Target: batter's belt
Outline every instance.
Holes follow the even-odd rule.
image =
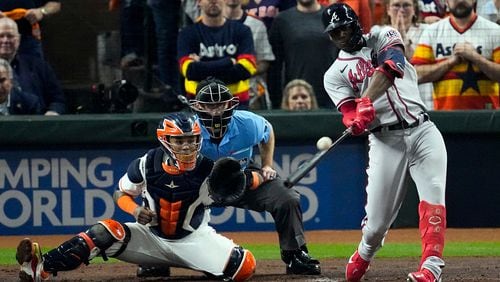
[[[380,126],[373,128],[375,129],[369,130],[373,133],[374,132],[389,131],[407,129],[416,127],[425,122],[429,120],[429,116],[427,113],[423,113],[421,117],[416,121],[415,122],[410,124],[406,121],[404,120],[403,122],[391,125],[385,126]]]

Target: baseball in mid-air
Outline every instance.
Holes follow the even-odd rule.
[[[322,137],[318,140],[316,145],[318,150],[323,151],[323,150],[327,150],[332,144],[333,143],[331,138],[329,137],[323,136],[325,137]]]

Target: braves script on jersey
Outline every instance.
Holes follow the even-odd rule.
[[[358,51],[351,53],[340,51],[338,58],[329,68],[324,77],[324,84],[329,96],[339,109],[343,103],[360,97],[368,85],[377,65],[377,53],[386,48],[396,45],[403,45],[402,39],[399,33],[394,29],[388,26],[382,27],[375,26],[370,33],[363,35],[367,42],[367,46]],[[417,77],[416,72],[412,65],[405,59],[404,74],[404,78],[412,78],[407,80],[396,78],[392,87],[387,90],[385,95],[374,101],[373,104],[376,110],[376,118],[369,127],[374,128],[380,125],[394,124],[406,120],[409,124],[418,120],[418,115],[426,109],[419,95],[419,91],[416,83]]]

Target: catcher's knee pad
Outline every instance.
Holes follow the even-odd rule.
[[[434,256],[441,258],[444,246],[446,225],[446,209],[444,205],[434,205],[422,200],[419,204],[419,228],[422,241],[422,258],[421,265],[427,257]]]
[[[127,226],[120,223],[114,220],[110,219],[100,221],[94,225],[88,230],[84,233],[95,243],[95,246],[102,250],[106,250],[114,243],[119,241],[128,242],[130,236],[130,232]]]
[[[130,232],[127,227],[113,220],[104,220],[92,226],[85,232],[81,233],[52,250],[44,255],[44,270],[53,273],[60,271],[72,270],[77,268],[83,263],[88,264],[91,259],[100,254],[106,257],[104,251],[114,243],[119,241],[123,241],[125,247],[130,237]]]
[[[225,269],[223,273],[227,277],[236,282],[243,281],[250,279],[253,275],[255,271],[256,266],[256,262],[254,256],[250,251],[238,246],[233,249]]]

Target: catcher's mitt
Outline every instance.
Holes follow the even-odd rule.
[[[214,200],[214,204],[220,205],[232,203],[238,200],[244,193],[246,189],[247,183],[245,174],[237,160],[228,156],[227,158],[223,158],[216,161],[212,170],[208,178],[208,190],[210,197]]]

